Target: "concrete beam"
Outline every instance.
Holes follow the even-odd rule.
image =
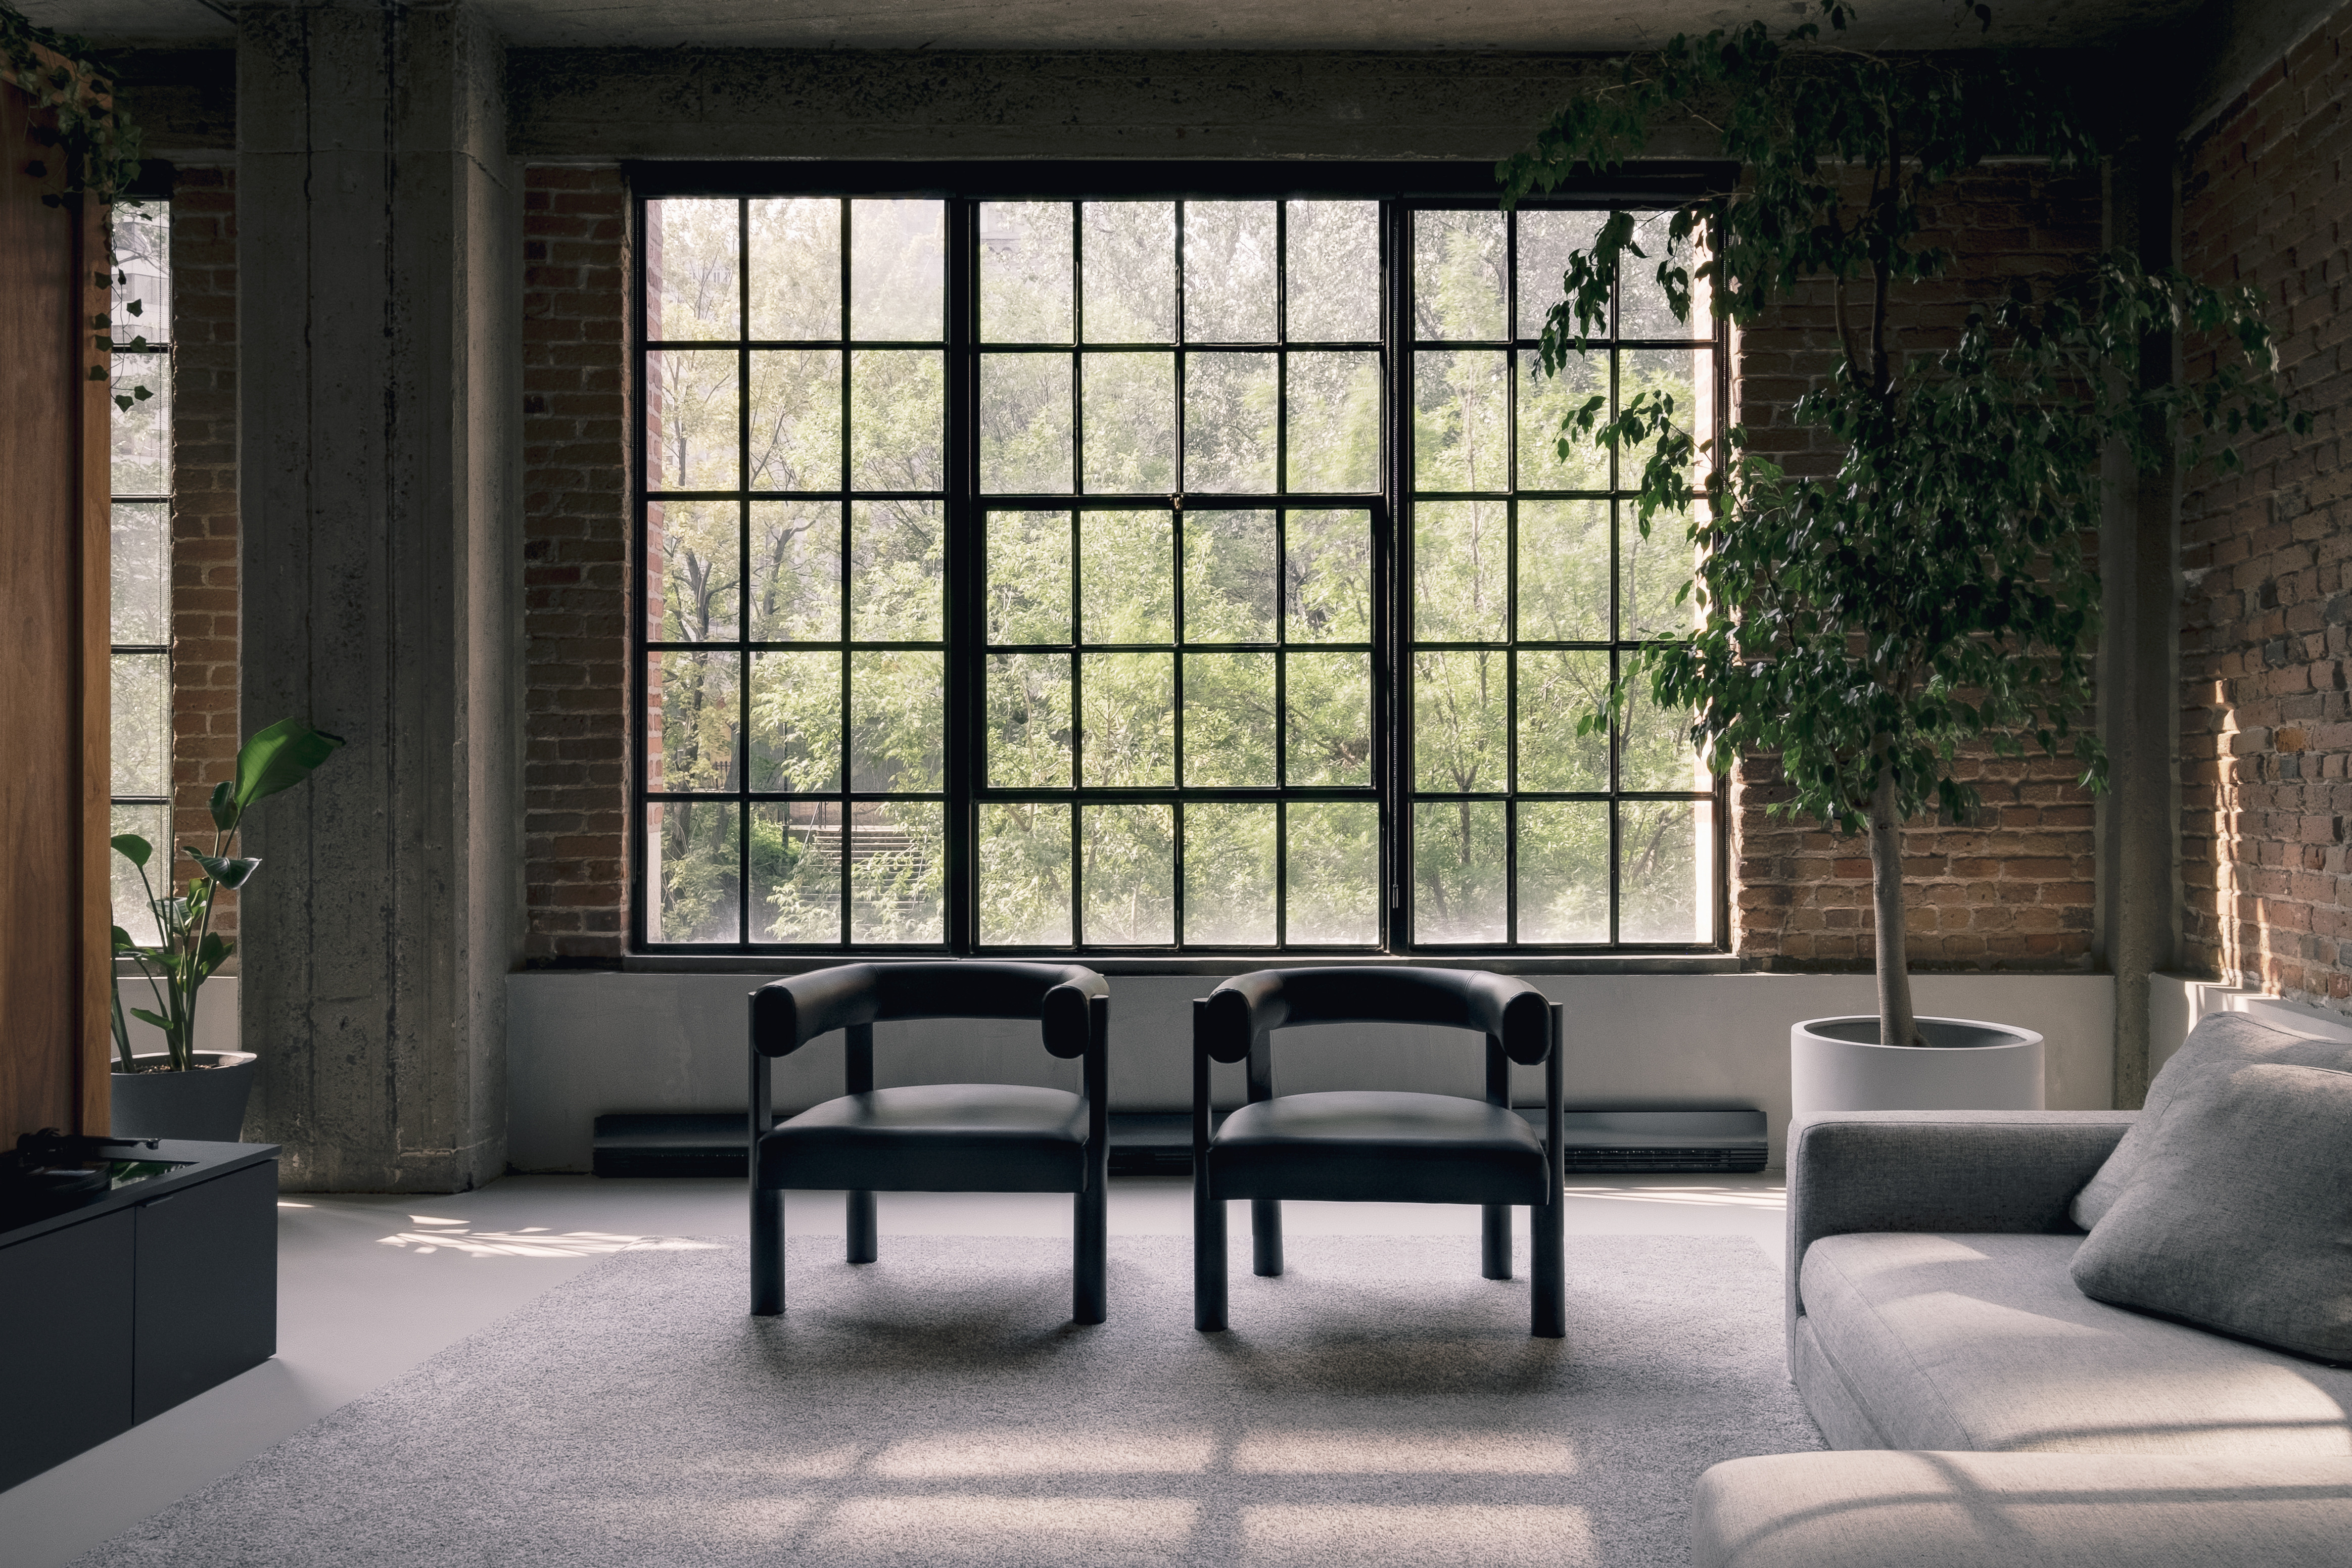
[[[503,48],[480,20],[456,5],[248,5],[241,10],[237,106],[243,729],[300,715],[350,743],[310,784],[257,810],[247,845],[268,866],[243,902],[242,1035],[263,1057],[255,1128],[286,1147],[285,1185],[323,1190],[464,1190],[504,1170],[503,977],[520,952],[518,632],[519,188],[504,147]]]

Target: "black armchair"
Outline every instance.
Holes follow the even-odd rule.
[[[1256,971],[1227,981],[1194,1005],[1193,1122],[1196,1329],[1213,1331],[1227,1327],[1226,1201],[1251,1199],[1255,1273],[1266,1277],[1283,1273],[1280,1199],[1475,1203],[1483,1206],[1483,1274],[1489,1279],[1511,1278],[1510,1206],[1529,1207],[1532,1239],[1531,1334],[1561,1338],[1565,1332],[1561,1128],[1561,1011],[1525,981],[1478,971],[1365,967]],[[1270,1031],[1290,1025],[1370,1021],[1424,1023],[1478,1031],[1486,1039],[1486,1101],[1443,1094],[1358,1091],[1276,1095]],[[1545,1067],[1545,1136],[1540,1139],[1508,1103],[1511,1062]],[[1247,1061],[1247,1103],[1210,1133],[1210,1064]]]
[[[847,1257],[853,1264],[877,1257],[876,1191],[1067,1191],[1075,1196],[1074,1319],[1090,1324],[1105,1321],[1108,985],[1100,975],[1074,965],[967,961],[847,965],[772,982],[750,997],[751,1313],[771,1316],[783,1312],[783,1189],[847,1188]],[[1036,1019],[1050,1054],[1083,1060],[1082,1092],[1005,1084],[931,1084],[875,1090],[872,1028],[877,1022],[938,1018]],[[845,1032],[845,1093],[774,1125],[772,1110],[771,1061],[835,1029]]]

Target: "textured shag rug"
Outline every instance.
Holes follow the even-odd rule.
[[[1570,1236],[1569,1337],[1528,1337],[1527,1283],[1479,1278],[1476,1238],[1290,1238],[1286,1277],[1255,1279],[1237,1233],[1227,1333],[1192,1329],[1188,1238],[1113,1238],[1108,1323],[1069,1323],[1068,1244],[1035,1239],[884,1237],[880,1262],[851,1269],[835,1236],[792,1240],[786,1317],[751,1319],[740,1246],[677,1241],[621,1252],[81,1559],[81,1568],[316,1564],[339,1568],[736,1568],[740,1565],[1662,1565],[1685,1563],[1686,1499],[1699,1472],[1722,1458],[1821,1447],[1781,1364],[1780,1279],[1754,1243],[1735,1238]]]

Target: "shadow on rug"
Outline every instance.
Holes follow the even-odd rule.
[[[1229,1333],[1204,1336],[1191,1328],[1189,1238],[1113,1238],[1110,1322],[1092,1328],[1068,1322],[1067,1243],[1031,1239],[884,1237],[881,1261],[852,1270],[835,1236],[791,1241],[788,1316],[746,1316],[747,1267],[740,1247],[682,1243],[622,1252],[88,1555],[77,1565],[385,1564],[409,1568],[625,1565],[1191,1565],[1683,1564],[1691,1484],[1719,1459],[1822,1447],[1783,1370],[1779,1275],[1753,1243],[1740,1239],[1570,1236],[1569,1338],[1529,1338],[1526,1282],[1481,1280],[1475,1238],[1290,1238],[1286,1277],[1254,1279],[1237,1238]]]

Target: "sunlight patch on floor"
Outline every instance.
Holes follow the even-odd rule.
[[[528,1227],[516,1230],[475,1231],[464,1222],[410,1216],[412,1223],[436,1227],[399,1232],[380,1238],[378,1243],[425,1255],[446,1249],[478,1257],[579,1258],[598,1256],[630,1249],[698,1250],[712,1249],[718,1244],[673,1237],[630,1235],[593,1231],[553,1232],[543,1227]]]
[[[1713,1186],[1600,1186],[1571,1184],[1565,1189],[1570,1198],[1589,1198],[1610,1201],[1759,1209],[1779,1211],[1786,1208],[1786,1189]]]

